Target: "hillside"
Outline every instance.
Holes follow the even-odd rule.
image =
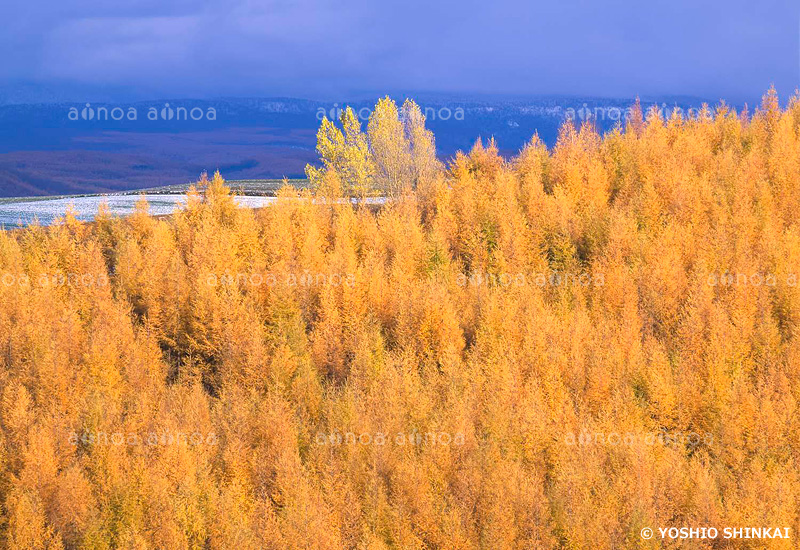
[[[636,111],[625,128],[602,136],[591,126],[564,125],[553,149],[534,137],[514,159],[504,159],[493,142],[480,142],[445,166],[439,163],[417,106],[382,100],[366,128],[351,113],[320,128],[320,168],[309,172],[315,192],[284,188],[273,206],[255,211],[237,208],[221,176],[201,180],[185,211],[156,220],[141,202],[133,216],[84,224],[69,216],[59,225],[0,233],[0,546],[6,548],[319,548],[555,548],[661,548],[644,533],[671,526],[776,527],[795,536],[800,526],[800,446],[798,418],[800,347],[800,98],[782,110],[772,92],[754,114],[722,107],[692,120]],[[726,541],[719,539],[681,548],[795,547],[797,540]],[[379,208],[364,207],[378,193],[390,198]]]

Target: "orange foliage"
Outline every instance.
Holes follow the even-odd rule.
[[[284,188],[272,206],[256,211],[239,208],[219,175],[200,181],[185,210],[159,220],[148,215],[145,202],[126,220],[101,214],[95,223],[83,224],[69,214],[60,225],[0,232],[0,546],[10,548],[659,548],[663,541],[639,537],[644,527],[789,527],[794,541],[749,539],[750,547],[791,548],[800,528],[800,440],[797,436],[800,389],[800,100],[781,110],[772,91],[752,117],[724,106],[693,119],[645,113],[603,137],[590,126],[565,126],[552,153],[535,137],[513,161],[501,158],[493,141],[456,157],[445,170],[430,159],[431,141],[411,105],[412,130],[398,149],[408,167],[383,150],[375,181],[394,192],[381,207],[342,199],[342,180],[333,163],[316,173],[317,195]],[[404,132],[397,109],[384,100],[382,117],[358,143],[387,143]],[[692,548],[745,547],[721,539],[692,542]],[[372,162],[361,145],[353,166]],[[367,189],[360,171],[346,185]]]

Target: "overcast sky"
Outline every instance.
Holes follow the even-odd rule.
[[[519,1],[499,0],[406,0],[402,1],[286,0],[147,0],[123,2],[104,0],[8,0],[2,10],[5,25],[0,36],[0,80],[126,85],[182,96],[247,95],[290,95],[304,97],[327,97],[364,92],[424,91],[621,96],[679,94],[736,100],[758,98],[773,82],[784,97],[800,86],[800,0],[613,0],[599,3],[580,0]]]

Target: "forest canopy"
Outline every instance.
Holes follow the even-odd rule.
[[[55,226],[0,231],[0,547],[13,549],[144,548],[419,548],[660,548],[661,540],[642,540],[641,529],[674,526],[789,527],[793,540],[745,541],[755,547],[791,548],[800,528],[800,334],[800,97],[781,107],[773,90],[752,113],[720,106],[692,119],[638,111],[625,125],[601,136],[592,126],[565,124],[552,151],[536,137],[513,159],[503,158],[491,140],[442,163],[417,105],[381,99],[364,130],[349,109],[339,123],[323,120],[318,137],[321,165],[307,169],[312,191],[284,187],[271,207],[242,209],[220,175],[200,179],[185,208],[164,219],[151,216],[143,199],[129,218],[113,218],[102,210],[94,223],[82,223],[69,213]],[[383,204],[344,199],[386,196]],[[699,541],[697,547],[723,547],[726,541]]]

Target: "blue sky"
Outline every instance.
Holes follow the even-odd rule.
[[[551,1],[465,0],[352,1],[334,0],[221,1],[149,0],[116,3],[105,0],[38,0],[5,3],[4,32],[0,34],[0,79],[4,81],[68,82],[91,85],[130,86],[155,93],[185,96],[254,95],[289,95],[303,97],[328,97],[377,92],[420,91],[529,95],[548,94],[620,96],[678,94],[737,100],[757,99],[773,82],[784,98],[800,85],[800,0],[673,0]]]

